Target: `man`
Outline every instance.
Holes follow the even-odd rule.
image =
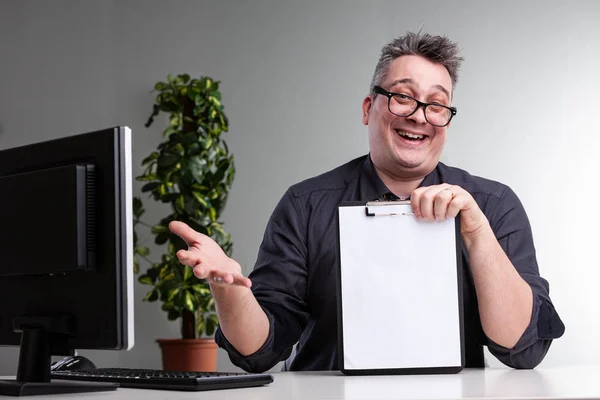
[[[335,264],[337,255],[336,210],[341,201],[370,201],[378,199],[410,199],[416,218],[431,221],[460,216],[462,240],[466,367],[484,367],[482,344],[503,363],[514,368],[534,368],[544,357],[552,340],[562,335],[564,327],[550,300],[548,283],[539,275],[531,229],[524,209],[514,192],[503,184],[477,177],[439,162],[452,118],[456,113],[451,103],[461,61],[456,44],[443,37],[409,33],[384,46],[372,80],[370,93],[364,98],[362,121],[368,128],[370,153],[333,170],[290,187],[278,204],[269,221],[254,270],[247,279],[242,275],[240,264],[225,255],[216,243],[179,222],[172,223],[171,230],[188,242],[189,248],[178,253],[181,262],[194,268],[195,275],[210,282],[220,322],[216,340],[228,352],[233,363],[248,371],[264,371],[290,356],[293,346],[297,343],[297,352],[286,368],[292,370],[329,370],[338,368]]]

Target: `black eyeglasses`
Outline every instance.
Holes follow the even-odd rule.
[[[426,121],[434,126],[441,127],[448,125],[452,118],[456,115],[457,111],[456,107],[449,107],[436,103],[424,103],[410,96],[399,93],[390,92],[379,86],[374,86],[374,92],[388,97],[388,110],[393,114],[402,117],[407,117],[415,113],[419,108],[423,108]]]

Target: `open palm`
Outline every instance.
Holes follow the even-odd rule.
[[[212,285],[237,285],[251,287],[251,281],[242,275],[239,263],[227,256],[220,246],[210,237],[195,231],[186,224],[179,221],[174,221],[169,224],[169,229],[186,242],[188,246],[188,250],[181,250],[177,252],[177,257],[182,264],[192,267],[196,277],[200,279],[205,279]]]

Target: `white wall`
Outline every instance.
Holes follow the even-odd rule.
[[[267,219],[286,187],[367,152],[366,128],[360,122],[360,105],[368,86],[382,44],[410,29],[446,34],[460,43],[466,58],[454,101],[460,112],[453,123],[443,161],[474,173],[502,181],[512,186],[525,204],[533,226],[541,272],[551,283],[551,296],[568,329],[564,337],[555,342],[543,365],[600,363],[600,297],[596,289],[599,276],[595,227],[599,225],[597,178],[600,168],[600,128],[594,123],[600,111],[600,24],[600,2],[500,2],[363,1],[295,2],[261,1],[56,1],[11,0],[0,2],[0,149],[119,124],[129,125],[134,131],[134,166],[160,141],[160,124],[147,129],[143,127],[152,105],[151,87],[169,73],[184,72],[221,79],[224,102],[232,126],[226,138],[235,157],[238,172],[223,220],[234,241],[234,255],[247,272],[252,268]],[[136,347],[129,352],[87,352],[99,366],[161,367],[155,337],[177,336],[179,326],[168,322],[157,304],[140,302],[148,287],[137,284]],[[17,349],[3,347],[0,351],[0,374],[15,373]],[[219,369],[235,370],[221,352]],[[148,202],[151,215],[159,216],[159,209]]]

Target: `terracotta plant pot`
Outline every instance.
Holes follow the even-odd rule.
[[[163,368],[166,371],[216,372],[218,347],[213,338],[205,338],[201,339],[156,339],[161,349]]]

